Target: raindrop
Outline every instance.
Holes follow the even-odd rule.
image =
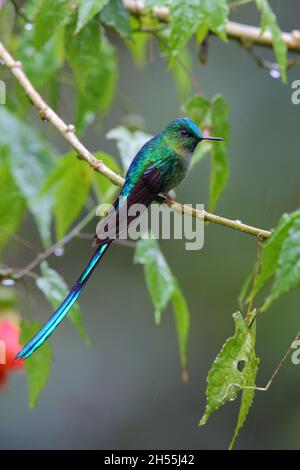
[[[3,279],[1,283],[4,286],[11,286],[15,285],[15,281],[12,279]]]
[[[31,23],[26,23],[24,27],[26,31],[31,31],[33,28],[33,24]]]
[[[64,255],[64,248],[62,247],[56,247],[54,250],[54,254],[59,257]]]
[[[276,69],[271,69],[270,71],[270,75],[271,77],[276,79],[280,78],[281,74],[280,75],[280,70]]]

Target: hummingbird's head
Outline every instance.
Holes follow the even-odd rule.
[[[163,137],[167,144],[171,146],[179,155],[185,155],[188,153],[193,153],[195,149],[199,142],[203,140],[218,140],[220,141],[224,139],[218,137],[204,136],[201,131],[192,120],[187,117],[182,117],[184,118],[179,118],[170,122],[167,126],[163,132]]]

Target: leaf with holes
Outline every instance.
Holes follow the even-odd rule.
[[[239,311],[233,315],[235,323],[235,334],[226,341],[222,349],[217,356],[211,368],[207,377],[207,383],[206,396],[207,398],[205,412],[199,424],[204,425],[207,421],[210,415],[222,406],[228,401],[236,398],[237,394],[241,387],[249,385],[248,381],[250,373],[253,369],[254,365],[255,354],[254,347],[255,337],[240,313]],[[238,368],[240,361],[245,361],[245,366],[241,372]],[[249,364],[249,367],[245,367]]]
[[[248,388],[243,388],[242,393],[240,408],[237,422],[233,437],[229,447],[229,450],[233,448],[234,444],[240,430],[244,424],[252,404],[254,397],[255,393],[255,389],[256,377],[258,369],[259,363],[259,359],[255,357],[256,326],[254,322],[251,328],[250,337],[252,348],[251,357],[245,365],[243,370],[243,374],[245,382]]]

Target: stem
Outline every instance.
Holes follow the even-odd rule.
[[[43,121],[49,121],[72,147],[77,153],[78,157],[86,162],[97,172],[101,174],[114,184],[118,186],[122,186],[125,180],[110,169],[100,160],[94,157],[91,153],[82,143],[76,135],[76,130],[74,125],[65,123],[61,117],[49,106],[35,89],[28,78],[25,74],[22,67],[22,63],[14,59],[4,46],[0,41],[0,57],[5,65],[11,72],[14,77],[19,83],[34,106],[38,109],[39,115]],[[194,217],[246,233],[257,237],[262,241],[270,237],[272,232],[241,223],[241,220],[231,220],[205,211],[201,211],[168,199],[167,204],[174,210],[180,213],[188,214]]]
[[[78,235],[81,231],[95,216],[95,209],[93,209],[61,240],[56,243],[43,253],[39,253],[35,259],[22,269],[18,271],[13,274],[13,279],[17,280],[21,279],[25,275],[26,275],[30,272],[44,260],[54,253],[57,248],[60,248],[65,245],[71,240]]]

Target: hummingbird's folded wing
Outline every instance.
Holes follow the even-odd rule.
[[[118,237],[118,235],[128,228],[128,226],[144,212],[158,195],[162,189],[163,181],[161,174],[154,164],[145,169],[135,185],[131,189],[127,196],[122,195],[123,191],[109,210],[107,216],[97,225],[97,232],[93,240],[93,245],[102,245]]]

